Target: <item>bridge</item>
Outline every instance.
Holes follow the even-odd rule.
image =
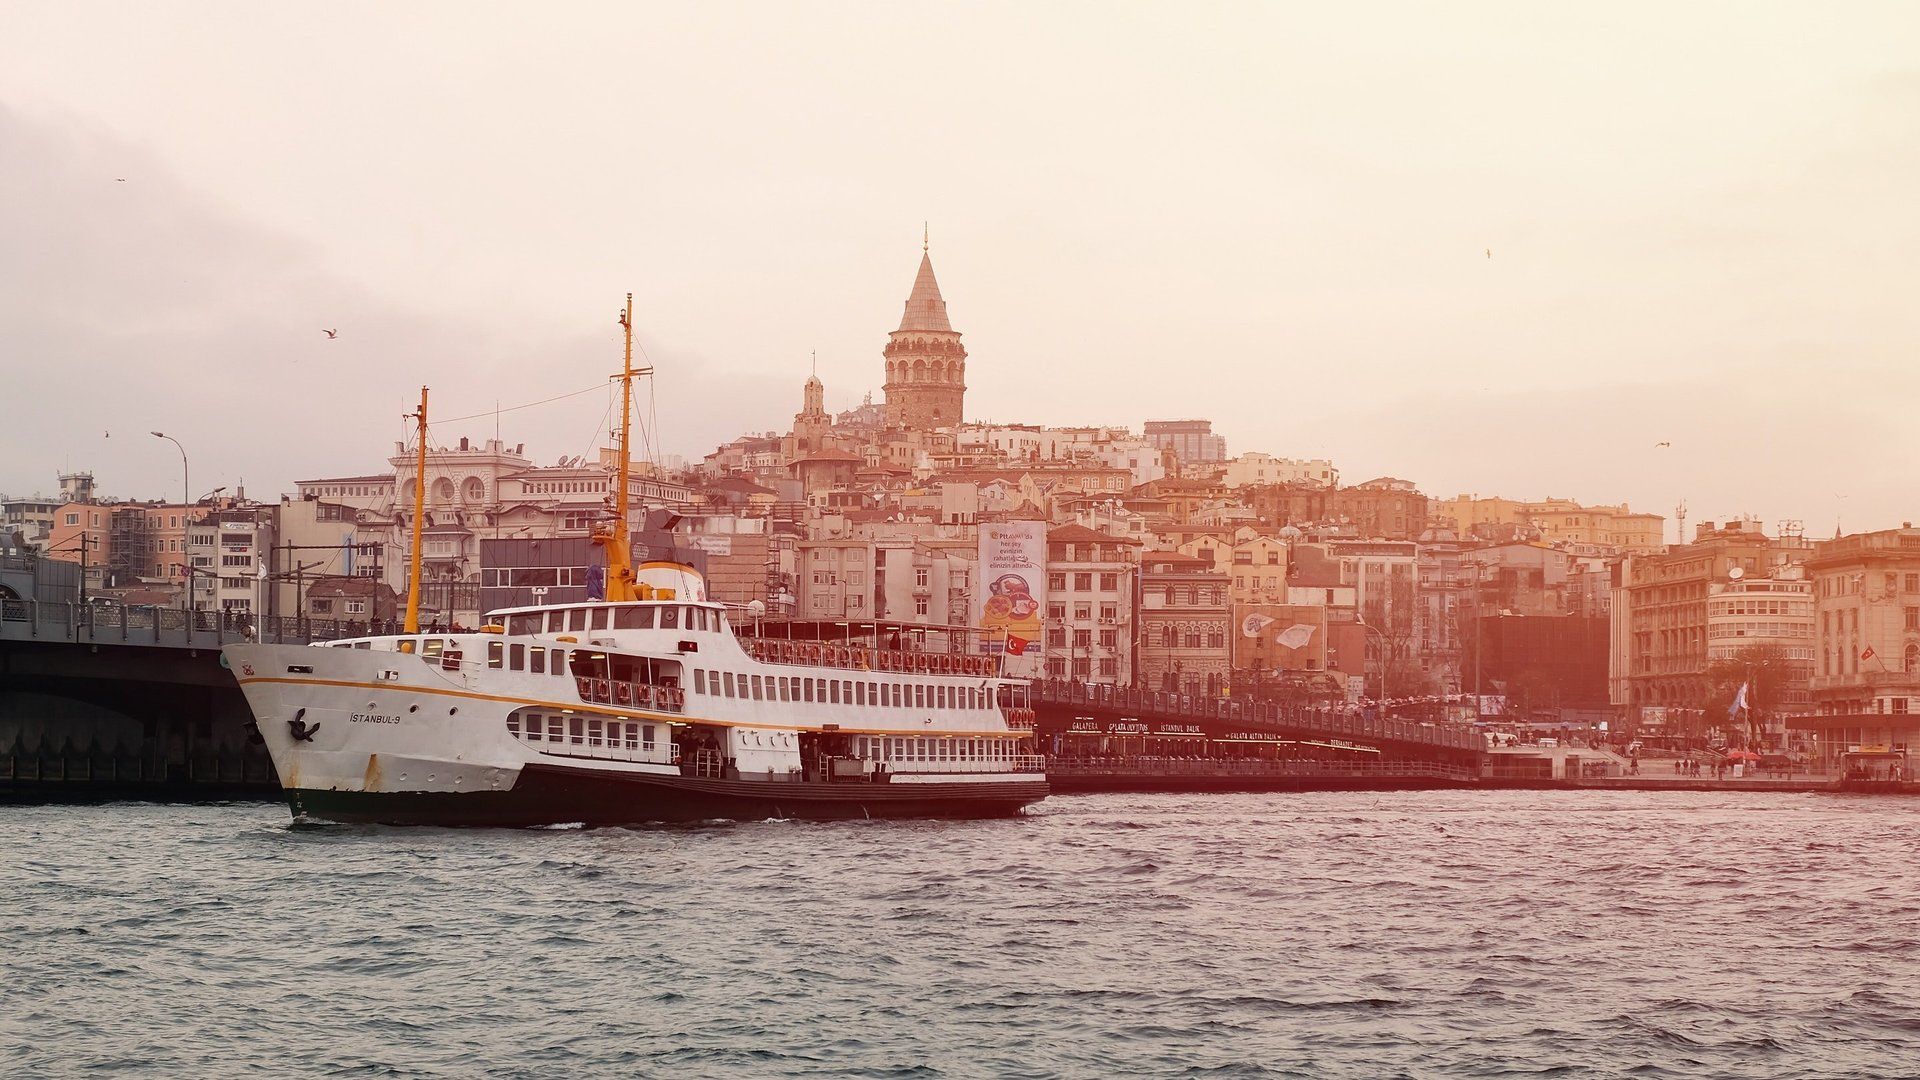
[[[272,794],[277,786],[238,686],[219,661],[221,645],[247,640],[302,644],[368,633],[364,624],[287,618],[235,621],[217,612],[0,599],[0,799],[87,797],[210,798]],[[1031,687],[1035,734],[1061,790],[1238,790],[1269,788],[1445,786],[1471,782],[1480,775],[1483,742],[1474,731],[1335,708],[1214,698],[1063,681],[1043,681]]]
[[[1036,735],[1049,759],[1049,776],[1058,791],[1393,789],[1466,785],[1482,778],[1484,737],[1469,729],[1390,717],[1348,707],[1240,700],[1050,680],[1033,684]]]
[[[347,624],[311,620],[267,619],[242,623],[217,612],[12,599],[0,600],[0,798],[93,798],[204,799],[269,794],[278,790],[270,762],[251,725],[251,715],[236,683],[220,663],[220,646],[245,639],[297,643],[365,632]]]

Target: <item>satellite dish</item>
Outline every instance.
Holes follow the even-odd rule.
[[[1729,569],[1728,575],[1731,580],[1737,581],[1743,578],[1744,572],[1742,568],[1736,566]]]

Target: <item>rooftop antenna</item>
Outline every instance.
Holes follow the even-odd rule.
[[[1675,512],[1677,527],[1676,543],[1683,545],[1686,543],[1684,529],[1687,518],[1687,504],[1683,498],[1677,506]]]

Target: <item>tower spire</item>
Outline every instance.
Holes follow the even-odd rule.
[[[930,223],[923,220],[923,254],[930,252]]]

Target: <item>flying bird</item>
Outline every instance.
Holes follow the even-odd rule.
[[[1657,443],[1656,444],[1656,448],[1671,448],[1671,441],[1662,441]]]
[[[126,182],[126,178],[115,178],[115,182]]]
[[[326,335],[328,339],[333,339],[337,338],[337,329],[324,329],[323,331]]]

